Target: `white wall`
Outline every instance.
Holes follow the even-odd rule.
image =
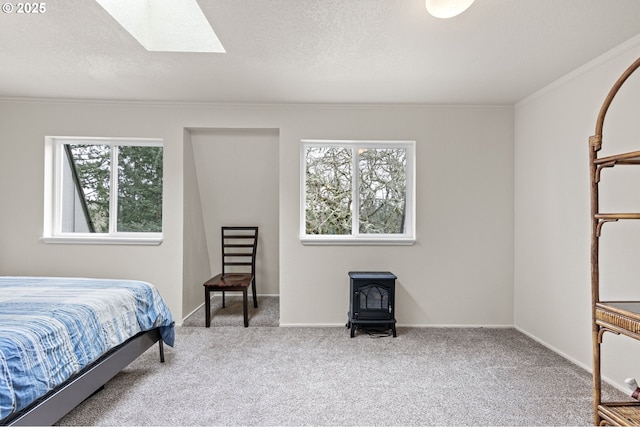
[[[183,295],[182,308],[183,318],[194,312],[194,307],[198,307],[203,304],[204,298],[203,283],[211,277],[211,270],[202,205],[202,202],[193,149],[193,144],[190,131],[185,129],[183,141],[184,145],[183,198],[184,203],[183,208],[184,221],[183,234]]]
[[[288,126],[281,128],[280,172],[281,325],[317,324],[344,325],[348,306],[348,272],[352,270],[388,270],[397,275],[396,317],[399,325],[512,325],[513,225],[513,119],[511,108],[441,107],[391,107],[364,108],[335,107],[292,110],[288,115]],[[302,246],[298,237],[300,191],[299,140],[304,139],[387,139],[416,140],[417,188],[417,243],[413,246]]]
[[[195,308],[201,288],[193,274],[193,283],[183,283],[185,266],[202,264],[196,259],[182,260],[199,246],[184,231],[185,200],[193,206],[192,196],[185,194],[185,169],[184,129],[213,128],[279,129],[279,288],[281,299],[281,324],[288,325],[324,324],[345,325],[348,300],[348,270],[390,270],[398,276],[397,321],[406,325],[513,325],[513,111],[511,107],[248,105],[205,105],[62,101],[0,100],[0,198],[2,202],[0,225],[0,273],[5,274],[65,275],[139,278],[156,284],[178,320]],[[43,207],[43,156],[45,135],[157,137],[165,140],[164,243],[155,247],[42,244],[41,240]],[[378,246],[322,247],[301,245],[298,238],[300,191],[299,143],[302,138],[331,139],[396,139],[417,140],[417,244],[413,246]]]
[[[636,38],[517,104],[515,112],[515,263],[514,314],[516,327],[529,334],[588,369],[591,369],[590,207],[589,197],[588,138],[594,134],[597,115],[608,91],[619,76],[640,54],[640,39]],[[640,223],[625,223],[605,224],[601,244],[601,282],[603,286],[602,298],[640,298],[640,288],[637,284],[640,250]],[[602,156],[640,149],[640,121],[638,115],[640,104],[640,76],[634,75],[623,88],[608,113],[604,128]],[[603,172],[604,181],[601,187],[601,210],[639,211],[640,203],[638,196],[640,171],[629,167],[618,167]],[[605,336],[603,375],[621,387],[625,377],[640,376],[636,363],[640,348],[639,344],[610,334]],[[614,202],[612,196],[617,196],[622,203]]]
[[[182,287],[182,151],[183,129],[167,118],[167,109],[127,104],[61,102],[51,103],[0,101],[0,201],[0,275],[88,276],[93,277],[140,279],[155,283],[161,291],[174,315],[179,319],[181,315]],[[135,137],[158,137],[166,140],[164,172],[168,178],[164,183],[163,215],[165,240],[160,246],[82,245],[45,244],[40,241],[43,229],[44,147],[44,135]]]

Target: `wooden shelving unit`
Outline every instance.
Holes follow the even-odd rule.
[[[621,220],[640,220],[640,213],[604,213],[599,211],[599,185],[603,169],[623,165],[640,165],[640,151],[626,153],[598,158],[598,153],[602,146],[602,132],[605,115],[613,99],[625,81],[640,65],[640,57],[622,74],[611,89],[601,108],[596,125],[596,133],[589,138],[591,190],[591,219],[592,227],[591,250],[592,314],[593,350],[593,384],[594,406],[594,425],[640,425],[640,401],[616,402],[603,402],[601,394],[601,351],[602,339],[605,332],[623,335],[640,341],[640,301],[600,301],[599,261],[599,241],[603,224]]]

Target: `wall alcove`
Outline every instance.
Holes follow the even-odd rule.
[[[184,265],[183,314],[189,314],[203,303],[202,283],[220,268],[220,227],[224,225],[256,225],[260,227],[260,235],[257,259],[257,291],[259,295],[279,295],[279,129],[239,128],[185,128],[184,143],[184,230],[183,261]]]

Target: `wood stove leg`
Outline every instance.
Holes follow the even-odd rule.
[[[354,323],[351,323],[350,337],[353,338],[355,334],[355,330],[356,326]]]
[[[392,324],[392,333],[393,337],[397,337],[396,328],[395,324]]]

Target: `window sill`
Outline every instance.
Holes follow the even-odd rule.
[[[141,245],[156,246],[161,244],[163,240],[163,236],[155,237],[125,237],[103,236],[43,236],[40,241],[49,244],[88,244],[121,245]]]
[[[303,245],[350,245],[363,246],[367,245],[376,246],[392,245],[399,246],[415,245],[416,239],[412,237],[394,237],[376,238],[338,237],[337,236],[323,237],[317,236],[311,237],[306,236],[299,239]]]

